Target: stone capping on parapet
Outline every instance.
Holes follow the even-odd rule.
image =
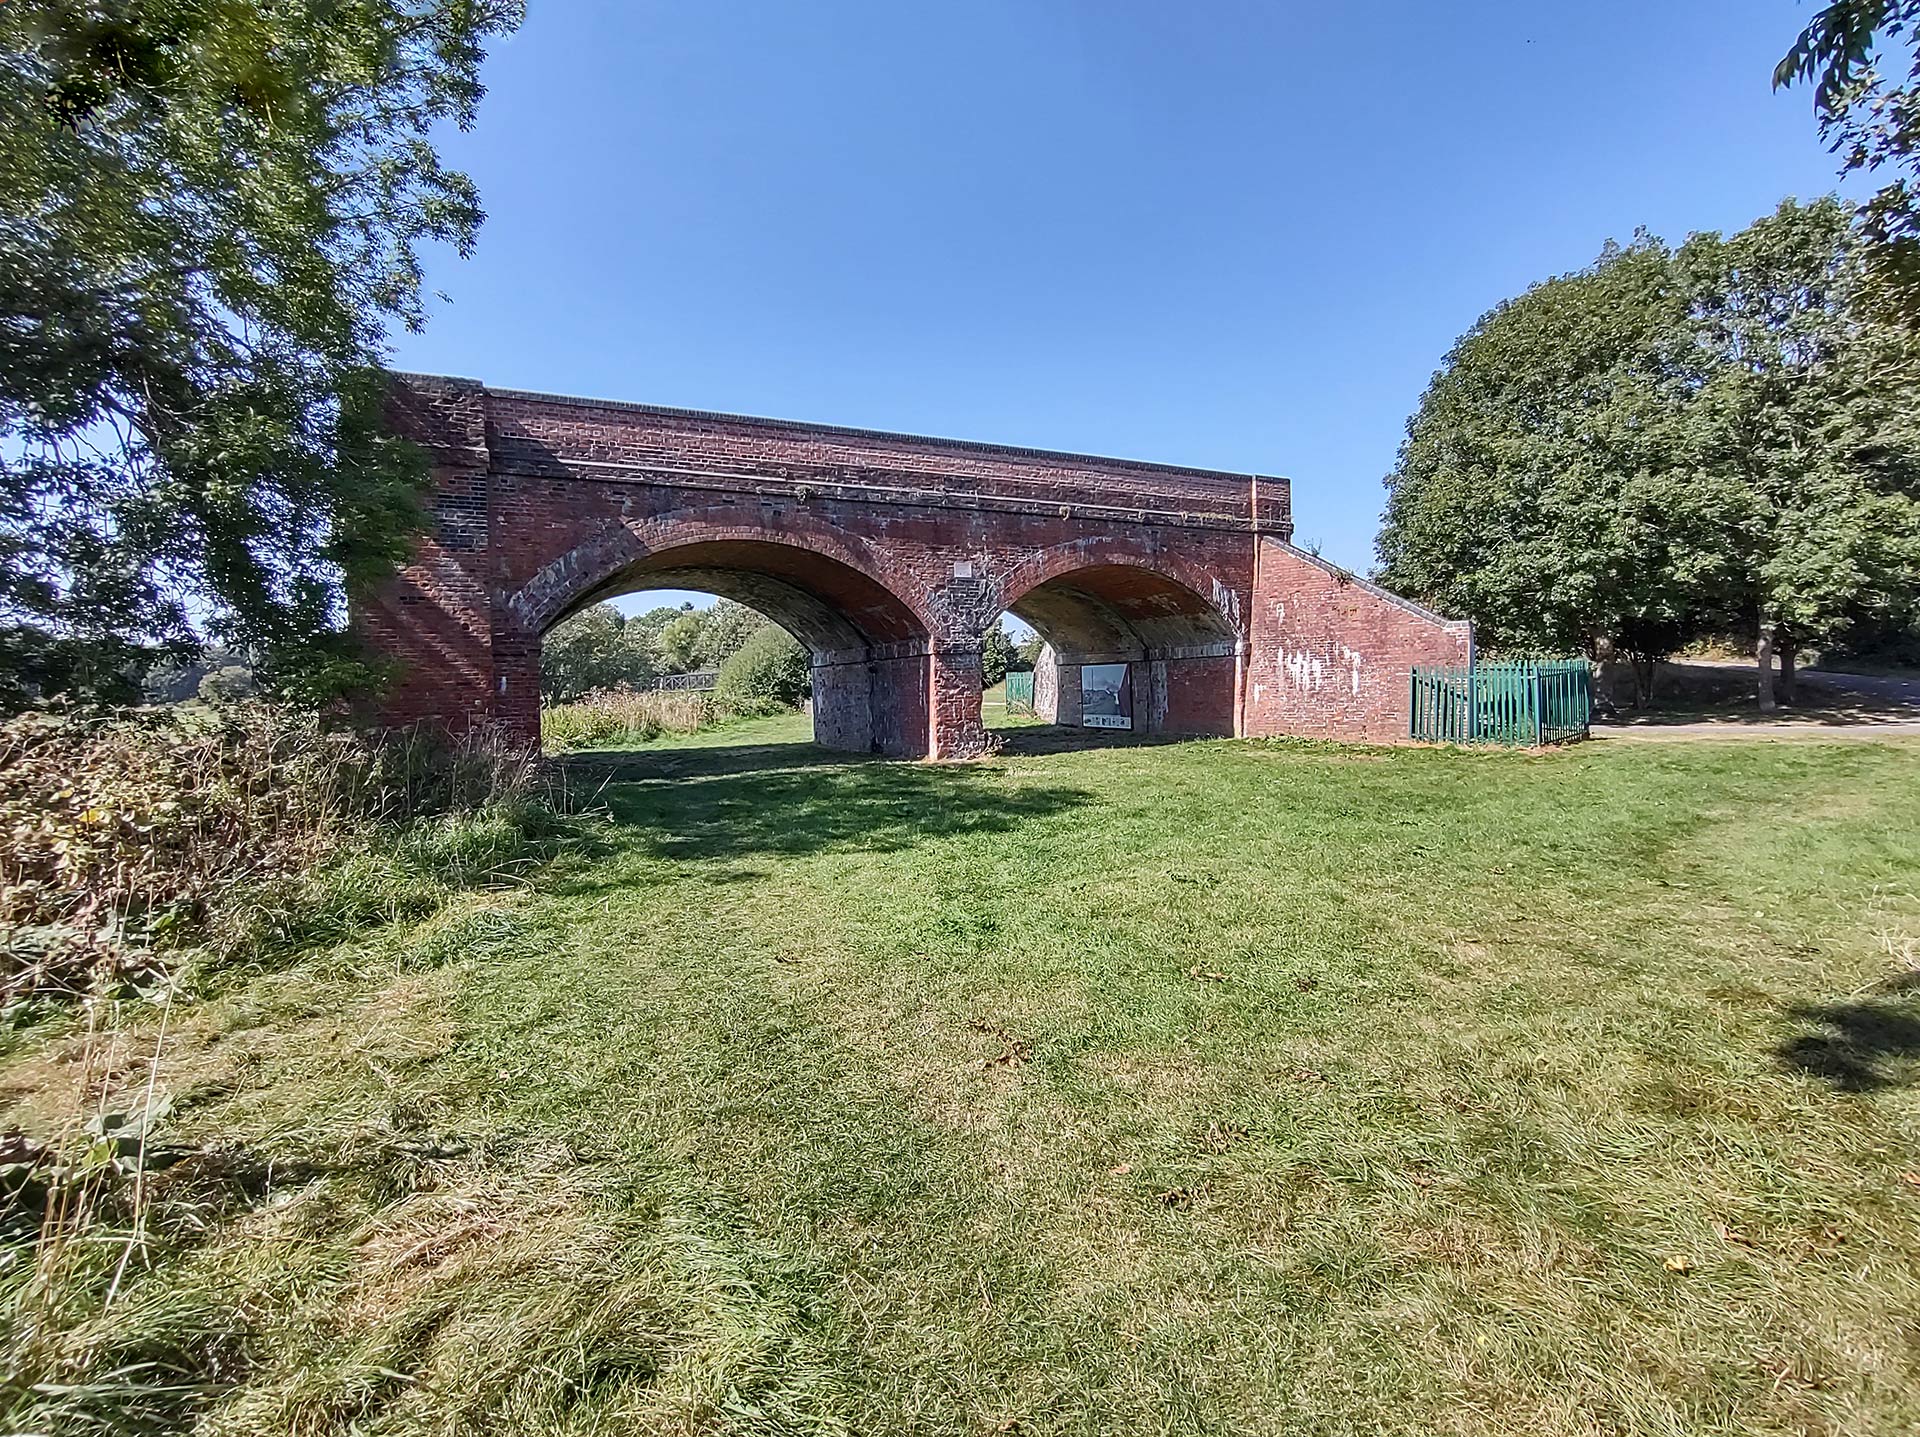
[[[1278,544],[1293,556],[1319,568],[1343,583],[1351,583],[1370,595],[1393,605],[1411,614],[1455,632],[1472,633],[1471,621],[1451,619],[1427,607],[1384,588],[1358,574],[1284,540],[1269,534],[1265,536],[1267,542]]]
[[[1291,486],[1291,480],[1283,476],[1223,470],[1081,452],[1012,445],[752,415],[494,387],[470,378],[405,371],[391,371],[393,378],[410,383],[474,388],[493,398],[575,408],[630,412],[670,419],[736,424],[749,427],[926,446],[991,456],[998,455],[1141,470],[1213,481],[1240,491],[1255,483]]]

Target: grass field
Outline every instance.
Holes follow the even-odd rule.
[[[596,846],[519,885],[240,981],[171,1016],[128,1021],[96,1086],[137,1089],[157,1040],[168,1141],[213,1152],[152,1197],[156,1245],[108,1310],[76,1297],[43,1341],[47,1389],[14,1402],[47,1429],[251,1433],[1680,1433],[1910,1434],[1920,1427],[1920,744],[1589,745],[1541,756],[1218,742],[1027,753],[949,767],[834,759],[796,743],[805,719],[780,718],[584,769],[608,814]],[[72,1099],[74,1035],[32,1033],[0,1065],[14,1120],[45,1129]]]

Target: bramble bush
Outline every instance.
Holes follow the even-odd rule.
[[[0,723],[0,1003],[81,997],[97,988],[155,985],[190,963],[215,965],[305,941],[339,936],[366,922],[426,911],[449,889],[500,878],[562,836],[565,796],[531,753],[484,732],[453,743],[416,731],[382,744],[327,728],[313,715],[246,701],[209,711],[151,710],[92,717],[28,713]]]

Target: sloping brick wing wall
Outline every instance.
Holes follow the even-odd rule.
[[[1467,631],[1293,550],[1286,480],[1007,447],[489,389],[472,380],[396,375],[389,419],[430,454],[432,525],[407,569],[353,604],[357,631],[397,669],[379,714],[386,723],[495,724],[538,742],[540,636],[558,620],[599,599],[655,586],[703,589],[750,604],[792,631],[814,654],[816,740],[831,747],[909,756],[963,757],[981,749],[979,638],[1006,608],[1035,624],[1062,664],[1130,662],[1137,728],[1204,735],[1307,733],[1391,741],[1406,737],[1409,664],[1461,661],[1471,648]]]

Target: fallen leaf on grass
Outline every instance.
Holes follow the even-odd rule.
[[[1210,1123],[1203,1143],[1207,1149],[1216,1153],[1223,1153],[1228,1151],[1248,1135],[1248,1128],[1236,1123],[1221,1123],[1214,1121]]]
[[[1024,1042],[1012,1042],[1007,1045],[1001,1053],[989,1059],[981,1059],[977,1064],[979,1071],[988,1071],[997,1067],[1013,1067],[1023,1065],[1030,1057],[1030,1046]]]
[[[1678,1274],[1683,1274],[1693,1270],[1694,1264],[1690,1258],[1682,1255],[1673,1255],[1666,1258],[1664,1265],[1666,1270]]]

